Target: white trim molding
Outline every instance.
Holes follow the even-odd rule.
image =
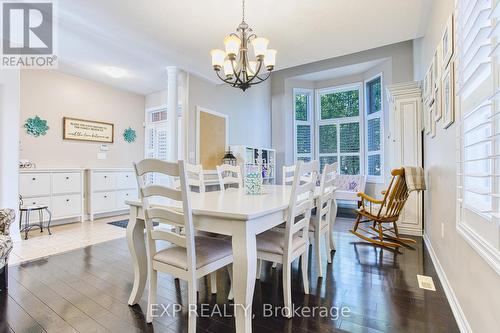
[[[426,233],[424,233],[423,238],[424,242],[426,246],[444,291],[456,321],[461,333],[472,333],[472,330],[463,311],[457,298],[453,290],[451,285],[448,280],[445,272],[439,261],[439,260],[432,246],[430,239]]]

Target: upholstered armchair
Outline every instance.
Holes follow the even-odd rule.
[[[8,279],[8,257],[13,247],[12,240],[9,233],[10,224],[14,221],[15,215],[14,210],[10,209],[0,209],[0,290],[7,289]]]

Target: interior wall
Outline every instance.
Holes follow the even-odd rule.
[[[378,73],[382,73],[384,86],[413,80],[413,45],[411,41],[403,42],[364,51],[349,55],[329,59],[278,71],[271,76],[272,114],[272,143],[277,152],[277,167],[278,179],[281,179],[281,170],[283,165],[289,165],[294,163],[293,106],[293,88],[297,87],[294,77],[306,74],[377,60],[388,59],[365,73],[352,77],[347,77],[315,83],[315,87],[324,87],[356,80],[360,83]],[[377,184],[367,184],[367,191],[372,193],[380,190],[384,186]],[[389,112],[383,91],[384,109]],[[385,128],[388,129],[388,117],[385,117]],[[387,179],[390,170],[385,170]],[[386,141],[389,133],[384,133]]]
[[[4,69],[0,71],[0,209],[6,208],[15,209],[18,216],[18,174],[19,152],[18,146],[19,138],[20,88],[19,71],[12,69]],[[11,233],[14,238],[19,239],[18,224],[14,222],[11,225]]]
[[[452,126],[444,130],[439,122],[436,127],[437,131],[435,138],[424,135],[424,163],[427,174],[427,190],[424,194],[425,218],[425,234],[430,242],[471,329],[475,332],[492,332],[498,329],[500,324],[498,314],[500,306],[500,277],[456,231],[456,158],[455,154],[457,121]],[[432,59],[434,52],[450,14],[454,11],[455,0],[432,1],[432,8],[429,13],[425,37],[414,41],[414,50],[415,80],[422,80],[425,72]]]
[[[59,72],[46,70],[27,70],[21,72],[21,122],[36,115],[48,121],[49,130],[46,135],[37,137],[28,135],[23,127],[17,127],[21,132],[20,137],[21,149],[20,158],[29,160],[35,163],[37,168],[64,167],[132,167],[132,162],[139,160],[144,157],[144,131],[143,124],[144,120],[145,96],[117,89],[110,86]],[[101,143],[63,140],[63,117],[69,117],[114,123],[114,143],[108,145],[109,149],[106,153],[106,159],[97,159]],[[135,142],[131,143],[124,141],[122,134],[129,126],[136,130],[137,136]]]
[[[265,82],[250,88],[244,92],[240,90],[224,84],[215,84],[193,75],[189,75],[188,102],[188,142],[189,158],[190,162],[194,163],[196,148],[196,107],[199,106],[224,114],[228,116],[229,132],[229,145],[246,145],[267,148],[274,148],[271,144],[271,112],[270,107],[271,103],[270,86],[269,82]]]

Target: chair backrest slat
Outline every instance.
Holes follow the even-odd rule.
[[[205,186],[204,175],[203,166],[200,164],[196,165],[187,163],[185,165],[188,178],[188,185],[198,187],[200,193],[202,193],[206,191]]]
[[[293,184],[296,165],[292,165],[290,166],[283,166],[282,183],[282,185],[289,185]],[[301,179],[302,182],[309,182],[310,180],[310,175],[304,175]]]
[[[386,191],[379,210],[377,214],[378,218],[382,217],[387,218],[397,218],[401,212],[404,206],[409,195],[408,189],[405,178],[404,172],[404,168],[391,170],[392,178]]]
[[[242,175],[241,168],[240,166],[236,166],[225,164],[223,164],[216,167],[219,181],[220,188],[222,191],[226,189],[226,185],[238,185],[239,188],[242,188],[243,184],[243,180]]]
[[[164,197],[173,200],[178,201],[182,201],[182,193],[180,190],[171,188],[166,186],[158,185],[149,185],[140,189],[141,192],[144,197]]]
[[[304,163],[303,161],[299,161],[296,166],[294,174],[294,180],[292,186],[285,231],[285,251],[291,252],[292,241],[295,234],[300,233],[299,237],[305,237],[305,242],[308,243],[308,231],[311,214],[311,210],[313,206],[315,187],[316,189],[316,181],[319,171],[319,162],[315,161]]]

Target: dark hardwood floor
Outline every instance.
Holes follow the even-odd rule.
[[[352,225],[352,220],[338,219],[336,226],[337,251],[333,253],[333,264],[327,266],[324,278],[317,278],[313,253],[310,258],[310,294],[304,296],[298,262],[294,263],[292,279],[292,299],[295,306],[317,307],[333,307],[338,310],[338,317],[324,317],[317,312],[315,317],[298,316],[288,320],[281,316],[268,317],[263,304],[271,304],[274,309],[282,306],[281,267],[273,270],[269,263],[264,264],[261,280],[256,282],[254,301],[254,332],[336,332],[340,331],[357,332],[459,332],[458,328],[428,253],[420,238],[415,249],[403,248],[396,252],[364,243],[346,231]],[[9,293],[0,292],[0,332],[183,332],[187,331],[187,310],[185,306],[179,314],[156,318],[152,325],[145,324],[146,292],[139,305],[132,307],[127,306],[128,296],[132,286],[133,274],[125,239],[119,239],[14,267],[9,268]],[[205,311],[225,311],[232,314],[231,302],[227,302],[228,286],[228,273],[223,270],[218,272],[218,295],[210,295],[207,280],[200,282],[199,302],[208,304]],[[187,303],[186,282],[174,280],[171,276],[160,274],[158,301],[166,306]],[[200,317],[197,322],[198,332],[234,332],[234,318],[215,315],[209,318]],[[426,291],[418,288],[416,274],[433,276],[437,291]],[[345,316],[339,314],[343,307]]]

